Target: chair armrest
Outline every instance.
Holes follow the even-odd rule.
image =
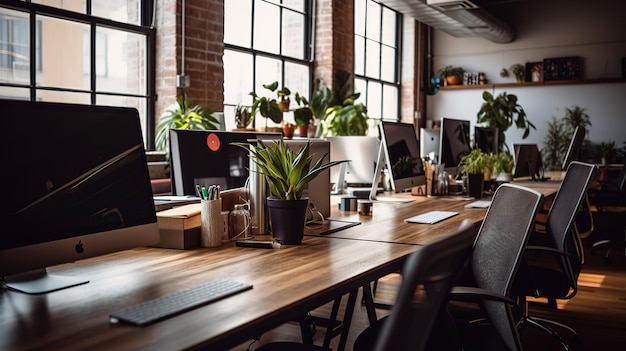
[[[511,305],[516,305],[516,302],[512,299],[508,297],[482,288],[474,287],[460,286],[456,286],[451,289],[449,296],[449,300],[452,300],[468,302],[477,302],[481,300],[485,299],[507,303]]]
[[[529,245],[525,247],[526,252],[527,251],[538,251],[542,252],[553,253],[562,256],[566,256],[576,260],[579,258],[573,254],[562,251],[551,247]]]

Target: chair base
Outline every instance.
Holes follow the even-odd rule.
[[[518,330],[526,324],[527,324],[540,330],[546,333],[556,339],[562,346],[563,350],[568,351],[574,350],[574,348],[567,343],[560,334],[548,325],[556,326],[564,329],[570,332],[577,341],[578,335],[576,331],[572,328],[564,324],[555,321],[533,316],[527,316],[529,315],[523,317],[517,324]]]

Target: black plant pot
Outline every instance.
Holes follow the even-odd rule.
[[[266,200],[267,206],[269,210],[271,230],[275,240],[282,244],[289,245],[300,245],[303,239],[306,216],[306,212],[308,204],[308,198],[303,198],[299,200],[285,200],[268,197]]]
[[[482,198],[484,183],[484,174],[467,174],[467,180],[468,184],[467,185],[468,196],[478,199]]]

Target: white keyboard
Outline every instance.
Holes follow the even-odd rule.
[[[454,216],[458,214],[458,212],[452,211],[441,211],[435,210],[427,212],[405,219],[405,222],[410,223],[429,224],[433,224],[449,218]]]

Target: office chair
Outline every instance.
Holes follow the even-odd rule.
[[[449,304],[448,313],[455,322],[460,343],[464,350],[521,350],[522,348],[517,328],[516,305],[511,289],[530,233],[533,227],[536,214],[543,198],[542,194],[532,189],[509,183],[505,183],[497,188],[492,199],[492,203],[480,228],[470,257],[469,272],[471,279],[466,281],[473,284],[453,287],[450,294],[449,301],[478,303],[480,307],[480,318],[476,318],[474,313],[467,319],[465,314],[459,314],[458,304]]]
[[[519,326],[529,325],[540,329],[556,338],[565,350],[572,349],[565,341],[551,326],[556,326],[566,329],[576,337],[576,332],[571,328],[561,323],[529,315],[527,297],[547,298],[549,307],[557,309],[556,299],[571,299],[577,293],[577,281],[584,259],[584,252],[576,229],[575,220],[584,202],[588,187],[597,169],[594,165],[573,161],[568,167],[566,174],[554,199],[546,220],[546,232],[550,241],[550,246],[527,245],[524,260],[515,283],[514,293],[517,297],[521,315]]]
[[[596,207],[599,216],[605,215],[609,212],[624,212],[626,205],[626,167],[622,164],[622,168],[616,181],[600,181],[600,189],[590,188],[588,193],[590,204]],[[626,226],[623,217],[618,220],[621,225],[620,230],[621,234],[625,235],[621,241],[616,242],[612,240],[608,239],[598,241],[592,244],[592,251],[601,246],[611,244],[605,253],[605,261],[609,264],[611,251],[619,246],[626,244]]]
[[[471,221],[465,219],[458,229],[452,234],[422,247],[407,257],[403,267],[403,279],[390,314],[367,327],[356,339],[353,350],[357,351],[370,350],[423,350],[435,321],[439,315],[451,286],[469,256],[476,234],[476,230]],[[328,350],[328,348],[307,344],[288,342],[277,342],[260,346],[256,351],[297,350]],[[414,300],[417,291],[420,300]],[[417,289],[422,285],[424,289]]]

